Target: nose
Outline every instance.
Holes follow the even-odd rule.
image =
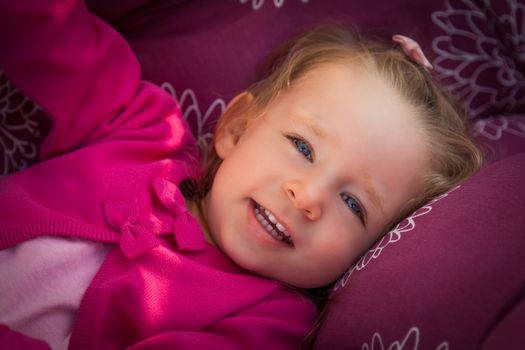
[[[296,208],[300,210],[309,220],[314,221],[318,220],[322,214],[322,206],[321,195],[314,188],[298,181],[288,181],[283,183],[283,189],[287,196]]]

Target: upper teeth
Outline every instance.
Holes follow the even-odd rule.
[[[258,220],[268,232],[272,234],[276,239],[283,240],[283,235],[288,239],[290,239],[290,235],[282,224],[278,222],[274,215],[266,209],[261,206],[255,207],[255,214]],[[274,229],[275,226],[279,232]],[[268,218],[269,222],[265,219]],[[263,215],[264,212],[264,217]]]

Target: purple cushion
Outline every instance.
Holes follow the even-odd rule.
[[[505,316],[493,329],[481,348],[481,350],[498,350],[502,349],[509,350],[522,350],[525,343],[525,332],[523,332],[523,326],[525,323],[525,298],[522,298],[520,302],[515,304],[511,311],[505,315]]]
[[[487,162],[491,163],[518,153],[525,152],[525,115],[500,115],[489,118],[474,120],[471,126],[471,132],[485,153]]]
[[[512,312],[524,300],[523,288],[525,284],[525,218],[523,211],[525,204],[525,154],[520,154],[489,165],[473,177],[445,196],[423,207],[388,234],[356,264],[338,284],[316,342],[316,349],[377,349],[380,342],[385,350],[395,342],[406,343],[406,349],[478,349],[483,342]]]
[[[177,99],[188,90],[192,90],[191,105],[199,104],[202,115],[221,98],[222,104],[247,87],[254,79],[263,59],[284,40],[294,34],[331,19],[352,27],[367,28],[371,31],[387,37],[396,32],[409,33],[421,39],[428,32],[437,33],[441,29],[430,21],[430,14],[443,6],[442,0],[425,1],[409,12],[411,0],[384,1],[381,6],[371,6],[359,1],[335,0],[322,1],[294,0],[248,0],[226,1],[194,0],[168,6],[162,0],[152,7],[151,0],[143,0],[146,6],[141,13],[117,14],[113,3],[101,0],[90,0],[91,7],[109,19],[120,18],[115,24],[127,39],[138,56],[143,68],[144,77],[158,84],[168,83]],[[189,119],[195,133],[208,133],[221,113],[214,112],[204,121],[196,121],[194,113]],[[430,50],[431,42],[423,43]],[[399,16],[390,16],[397,12]]]
[[[514,1],[503,1],[497,0],[475,1],[449,0],[443,9],[432,14],[432,21],[441,28],[441,33],[432,40],[432,47],[436,57],[433,62],[441,81],[458,96],[472,117],[483,117],[503,113],[525,113],[525,56],[523,50],[525,23],[523,19],[525,12],[525,6]]]
[[[6,77],[4,73],[0,70],[0,176],[4,176],[37,163],[40,146],[50,128],[50,123],[43,111],[17,89],[13,85]]]
[[[418,40],[435,68],[437,78],[451,90],[458,94],[472,117],[485,117],[503,112],[525,113],[525,88],[523,44],[523,6],[507,6],[496,0],[487,0],[484,5],[460,0],[433,0],[415,3],[408,0],[370,2],[339,0],[252,0],[222,1],[200,0],[171,2],[147,0],[134,0],[128,3],[88,0],[89,7],[112,23],[127,37],[143,65],[145,78],[160,84],[168,81],[178,93],[191,88],[204,105],[211,105],[216,98],[228,99],[247,86],[259,61],[283,40],[292,34],[326,21],[331,20],[388,38],[395,33],[406,34]]]

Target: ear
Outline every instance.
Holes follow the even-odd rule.
[[[223,159],[228,156],[235,146],[246,129],[252,108],[253,96],[250,92],[244,91],[233,98],[228,104],[223,115],[219,121],[215,134],[214,144],[215,150],[220,159]]]

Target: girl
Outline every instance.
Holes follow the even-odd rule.
[[[433,82],[417,45],[400,36],[398,46],[360,39],[340,30],[316,30],[287,45],[264,78],[232,100],[217,127],[213,148],[201,174],[195,144],[173,100],[155,85],[141,81],[138,63],[124,40],[109,26],[87,12],[84,4],[73,0],[37,0],[21,2],[0,1],[0,64],[13,82],[44,109],[55,123],[41,150],[41,163],[0,181],[0,277],[0,341],[1,347],[70,349],[231,348],[296,349],[316,318],[315,306],[297,290],[324,287],[335,280],[394,223],[421,204],[472,174],[480,166],[480,154],[466,135],[464,124],[450,99]]]

